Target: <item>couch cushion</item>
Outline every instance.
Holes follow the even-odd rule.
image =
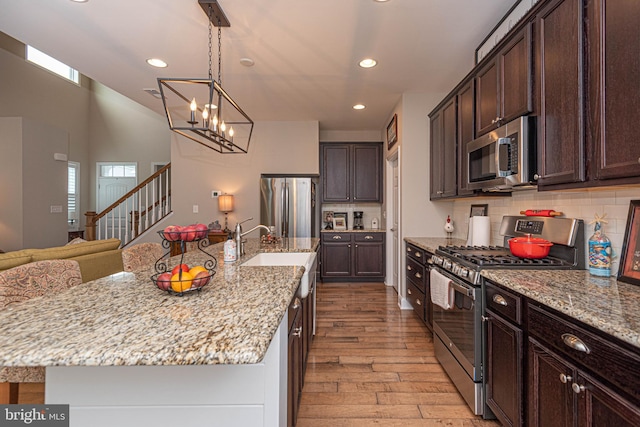
[[[79,263],[83,283],[90,281],[123,271],[122,250],[120,249],[116,249],[114,250],[101,252],[101,253],[82,255],[71,258]]]
[[[32,254],[30,250],[21,250],[0,254],[0,270],[4,270],[28,263],[32,261]]]
[[[46,260],[51,259],[66,259],[83,255],[96,253],[118,249],[122,242],[116,238],[110,239],[89,241],[71,245],[65,246],[41,249],[28,249],[32,256],[32,261]]]

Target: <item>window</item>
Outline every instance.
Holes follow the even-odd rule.
[[[68,161],[68,185],[67,183],[68,190],[68,223],[71,225],[78,223],[79,217],[79,194],[80,164],[77,162]]]
[[[27,60],[36,64],[60,76],[77,84],[79,84],[79,75],[78,71],[48,55],[28,45],[26,47],[26,56]]]
[[[100,177],[136,177],[137,164],[102,164],[100,167]]]

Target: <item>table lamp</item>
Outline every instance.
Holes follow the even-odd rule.
[[[228,213],[233,211],[234,205],[234,195],[224,194],[218,197],[218,204],[219,210],[225,214],[225,219],[224,230],[227,234],[231,231],[228,227]]]

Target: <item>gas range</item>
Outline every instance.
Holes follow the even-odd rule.
[[[481,281],[480,272],[484,268],[501,269],[584,269],[585,248],[584,243],[584,225],[582,220],[575,219],[538,217],[505,216],[502,221],[500,233],[504,238],[504,246],[440,246],[432,257],[432,263],[473,285],[479,286]],[[532,235],[546,239],[554,243],[548,257],[540,259],[523,259],[512,255],[508,247],[508,240],[514,237]]]

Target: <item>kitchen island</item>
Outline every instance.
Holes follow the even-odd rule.
[[[297,289],[304,271],[303,267],[272,266],[250,267],[240,265],[254,254],[267,251],[296,252],[316,251],[319,239],[285,239],[282,245],[260,245],[257,239],[249,239],[245,247],[247,254],[237,263],[225,265],[222,261],[222,243],[205,248],[218,260],[215,277],[201,291],[181,296],[173,296],[155,287],[150,279],[154,268],[126,273],[120,273],[83,284],[55,296],[38,298],[8,308],[0,313],[0,366],[46,366],[45,403],[71,405],[71,426],[81,427],[154,425],[159,426],[244,426],[251,425],[278,426],[286,424],[287,309]],[[191,265],[202,264],[208,257],[199,251],[185,253],[184,261]],[[179,257],[170,259],[170,266],[178,263]]]

